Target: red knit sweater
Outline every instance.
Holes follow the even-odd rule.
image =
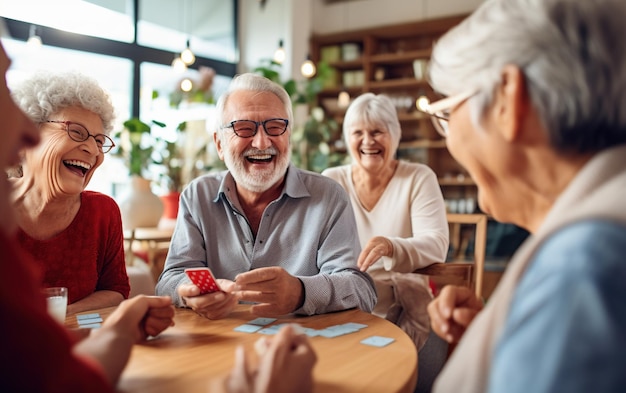
[[[68,287],[69,303],[73,303],[99,290],[117,291],[128,299],[130,287],[125,265],[122,225],[119,207],[113,199],[106,195],[90,191],[84,191],[81,195],[81,206],[72,223],[64,231],[49,239],[37,241],[20,229],[17,235],[18,241],[23,250],[27,250],[43,271],[43,286],[63,286]]]
[[[99,365],[91,358],[77,357],[72,351],[76,338],[48,315],[46,302],[41,292],[41,282],[36,265],[27,254],[15,247],[15,240],[12,245],[4,234],[0,231],[0,313],[2,320],[0,327],[0,390],[8,392],[38,392],[42,393],[55,392],[113,392],[112,388]]]

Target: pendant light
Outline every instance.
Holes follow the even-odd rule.
[[[190,7],[188,7],[188,0],[185,0],[184,5],[184,11],[186,19],[185,27],[185,31],[188,35],[186,43],[186,48],[181,52],[180,57],[183,62],[188,66],[193,64],[196,59],[194,54],[190,48],[190,39],[192,28],[191,17],[193,13]]]
[[[180,89],[184,92],[190,92],[193,88],[193,83],[190,78],[185,78],[181,81],[180,85]]]
[[[29,32],[29,37],[26,43],[29,47],[34,48],[41,48],[42,46],[42,41],[41,37],[37,34],[37,26],[31,24]]]
[[[183,3],[182,22],[183,28],[181,29],[183,33],[188,35],[185,49],[174,59],[172,63],[172,67],[177,73],[181,73],[187,70],[187,67],[193,64],[196,59],[195,55],[190,48],[190,40],[188,14],[192,11],[188,11],[187,4],[187,0]]]
[[[307,57],[305,61],[301,66],[301,72],[304,77],[309,78],[313,77],[314,76],[316,72],[316,68],[315,64],[311,61],[310,55],[307,54]]]
[[[183,73],[187,70],[187,66],[181,58],[180,56],[176,56],[172,62],[172,67],[175,72],[179,74]]]
[[[417,98],[416,103],[416,108],[422,112],[426,112],[428,108],[430,103],[428,97],[423,94]]]
[[[344,89],[338,94],[338,98],[337,105],[341,108],[346,108],[349,106],[350,102],[350,96],[348,92]]]
[[[281,38],[279,41],[279,45],[276,51],[275,51],[273,59],[275,63],[281,64],[285,61],[286,57],[286,53],[283,45],[283,41]]]
[[[194,53],[191,51],[190,46],[190,39],[187,40],[186,48],[181,52],[180,57],[180,58],[184,64],[188,66],[193,64],[194,63],[196,59]]]

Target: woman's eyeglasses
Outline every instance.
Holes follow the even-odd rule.
[[[431,116],[431,119],[436,129],[441,136],[447,137],[449,132],[449,128],[448,124],[451,112],[476,93],[477,92],[473,90],[445,98],[419,108],[423,112]]]
[[[69,121],[63,121],[47,120],[46,122],[50,123],[54,123],[61,124],[65,125],[66,131],[71,139],[77,142],[82,142],[86,141],[89,137],[93,137],[97,145],[99,150],[103,153],[107,153],[116,145],[111,138],[104,134],[99,134],[95,135],[90,133],[87,128],[82,125],[81,124]]]

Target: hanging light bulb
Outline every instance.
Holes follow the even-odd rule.
[[[279,40],[279,45],[276,51],[275,51],[273,59],[275,63],[281,64],[285,61],[286,57],[286,54],[283,45],[283,39]]]
[[[339,93],[338,98],[337,105],[341,108],[346,108],[349,106],[350,102],[350,97],[349,93],[345,90],[343,90]]]
[[[42,45],[42,41],[41,37],[37,34],[37,28],[35,25],[31,25],[30,28],[29,33],[29,37],[27,41],[27,45],[30,47],[35,48],[40,48]]]
[[[310,55],[307,55],[307,59],[303,63],[301,66],[301,72],[304,77],[309,78],[310,78],[315,75],[316,71],[316,67],[314,63],[311,60]]]
[[[183,92],[187,92],[191,91],[193,87],[193,82],[188,78],[186,78],[182,80],[180,84],[180,87]]]
[[[426,111],[430,103],[429,99],[425,95],[421,95],[416,101],[416,108],[421,111],[424,112]]]
[[[190,46],[190,40],[188,39],[187,41],[186,48],[181,52],[180,57],[183,62],[188,66],[194,63],[196,58],[195,57],[194,53],[191,51]]]
[[[187,66],[183,60],[178,56],[177,55],[172,62],[172,67],[176,73],[183,73],[187,70]]]

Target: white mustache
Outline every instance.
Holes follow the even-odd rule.
[[[253,148],[246,150],[243,154],[244,157],[260,155],[277,155],[278,153],[277,149],[274,147],[269,147],[271,148],[261,150]]]

